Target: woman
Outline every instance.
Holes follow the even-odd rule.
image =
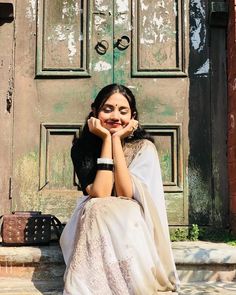
[[[64,295],[113,295],[124,295],[128,294],[139,295],[170,294],[178,288],[179,282],[171,249],[159,162],[156,150],[151,138],[138,124],[138,114],[134,95],[126,86],[112,84],[105,87],[100,91],[95,100],[80,137],[74,144],[72,148],[72,160],[84,194],[79,200],[76,208],[70,220],[63,231],[60,242],[66,264]]]

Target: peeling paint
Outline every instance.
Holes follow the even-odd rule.
[[[80,13],[80,9],[78,4],[79,3],[75,1],[74,3],[68,3],[68,1],[63,1],[62,14],[62,19],[65,19],[66,17],[70,17],[75,14],[76,16]]]
[[[143,23],[142,21],[143,28],[145,25],[147,17],[145,16],[143,16]]]
[[[69,33],[68,38],[68,42],[69,58],[70,62],[72,62],[73,58],[73,57],[76,53],[76,43],[74,33],[73,31]]]
[[[129,8],[128,10],[128,6],[129,2],[126,0],[116,0],[117,10],[118,13],[123,13],[128,12]]]
[[[95,30],[98,31],[103,31],[104,29],[104,24],[106,23],[106,19],[98,15],[95,15],[94,22]]]
[[[29,0],[28,3],[29,6],[26,7],[26,18],[32,21],[35,21],[36,19],[36,0]]]
[[[209,73],[209,69],[210,65],[209,59],[207,59],[205,63],[194,73],[197,75],[202,75],[206,74],[205,75]]]
[[[57,25],[55,28],[55,32],[57,36],[57,40],[62,41],[66,40],[66,36],[64,32],[63,32],[65,28],[63,27],[61,26],[63,25]]]
[[[101,6],[103,4],[103,0],[95,0],[95,5],[97,6]]]
[[[115,19],[115,25],[120,25],[125,24],[129,31],[131,28],[131,24],[130,26],[129,18],[128,14],[122,14],[120,15],[119,16],[119,17]]]
[[[159,1],[155,4],[151,5],[145,5],[143,0],[141,4],[143,12],[141,16],[142,29],[141,38],[140,37],[141,44],[154,44],[158,42],[163,43],[168,42],[174,39],[176,35],[176,28],[174,24],[176,17],[176,11],[171,12],[173,13],[167,13],[165,6],[171,4],[169,0],[167,4],[163,1]],[[174,6],[175,11],[176,9]]]
[[[177,15],[177,3],[175,1],[173,6],[174,14],[176,17]]]
[[[147,10],[148,9],[148,5],[146,5],[144,4],[144,0],[141,0],[141,10]]]
[[[158,0],[157,5],[160,7],[165,8],[165,1],[163,0],[159,1]]]
[[[163,18],[161,15],[159,18],[156,16],[156,12],[154,12],[153,23],[155,26],[156,24],[158,31],[161,27],[162,25],[163,27]]]
[[[147,39],[142,37],[141,39],[140,37],[140,44],[154,44],[154,40],[150,39]]]
[[[100,61],[96,63],[94,69],[94,71],[98,72],[102,71],[106,71],[111,69],[112,68],[111,64],[108,63],[104,61]]]
[[[196,24],[192,24],[191,28],[190,29],[190,38],[192,47],[199,52],[202,51],[205,45],[206,41],[206,27],[203,21],[201,20],[204,20],[206,16],[205,13],[205,8],[204,8],[201,0],[193,0],[190,2],[191,8],[191,13]]]

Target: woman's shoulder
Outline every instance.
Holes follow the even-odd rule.
[[[155,144],[151,141],[147,139],[142,139],[140,145],[141,143],[141,147],[144,149],[152,150],[156,150],[156,148]]]

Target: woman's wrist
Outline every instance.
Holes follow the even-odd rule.
[[[108,133],[104,133],[103,137],[102,138],[103,141],[109,141],[107,142],[111,141],[111,135],[109,131]]]
[[[118,132],[113,134],[112,133],[111,139],[112,137],[112,141],[121,141],[121,137]]]

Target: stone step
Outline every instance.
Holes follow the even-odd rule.
[[[199,242],[176,242],[172,244],[172,246],[176,263],[181,282],[188,283],[188,282],[209,281],[232,281],[236,279],[236,247],[231,246],[221,243]],[[45,281],[50,280],[59,281],[63,281],[63,276],[65,267],[61,251],[59,246],[57,243],[53,243],[49,246],[35,247],[4,247],[0,246],[0,277],[11,277],[24,279],[28,279],[34,281]]]
[[[12,277],[29,279],[36,280],[48,280],[57,279],[61,281],[65,270],[65,266],[62,254],[59,246],[57,243],[53,243],[49,246],[33,247],[0,247],[0,277]]]
[[[236,279],[236,247],[228,245],[224,243],[216,243],[208,242],[199,241],[195,242],[176,242],[172,244],[175,260],[178,272],[181,282],[213,281],[232,281]]]
[[[6,277],[4,278],[0,278],[0,295],[42,295],[40,294],[49,295],[62,295],[63,291],[62,281],[40,281],[38,280],[34,281],[29,280],[31,279],[14,278],[10,277]]]
[[[62,295],[63,291],[62,290],[63,288],[60,282],[54,281],[32,281],[28,279],[10,278],[0,278],[0,295]],[[178,295],[236,295],[236,282],[193,282],[191,283],[186,283],[182,284],[181,289]],[[171,295],[175,295],[177,293],[170,293]],[[163,295],[163,293],[160,294]]]

